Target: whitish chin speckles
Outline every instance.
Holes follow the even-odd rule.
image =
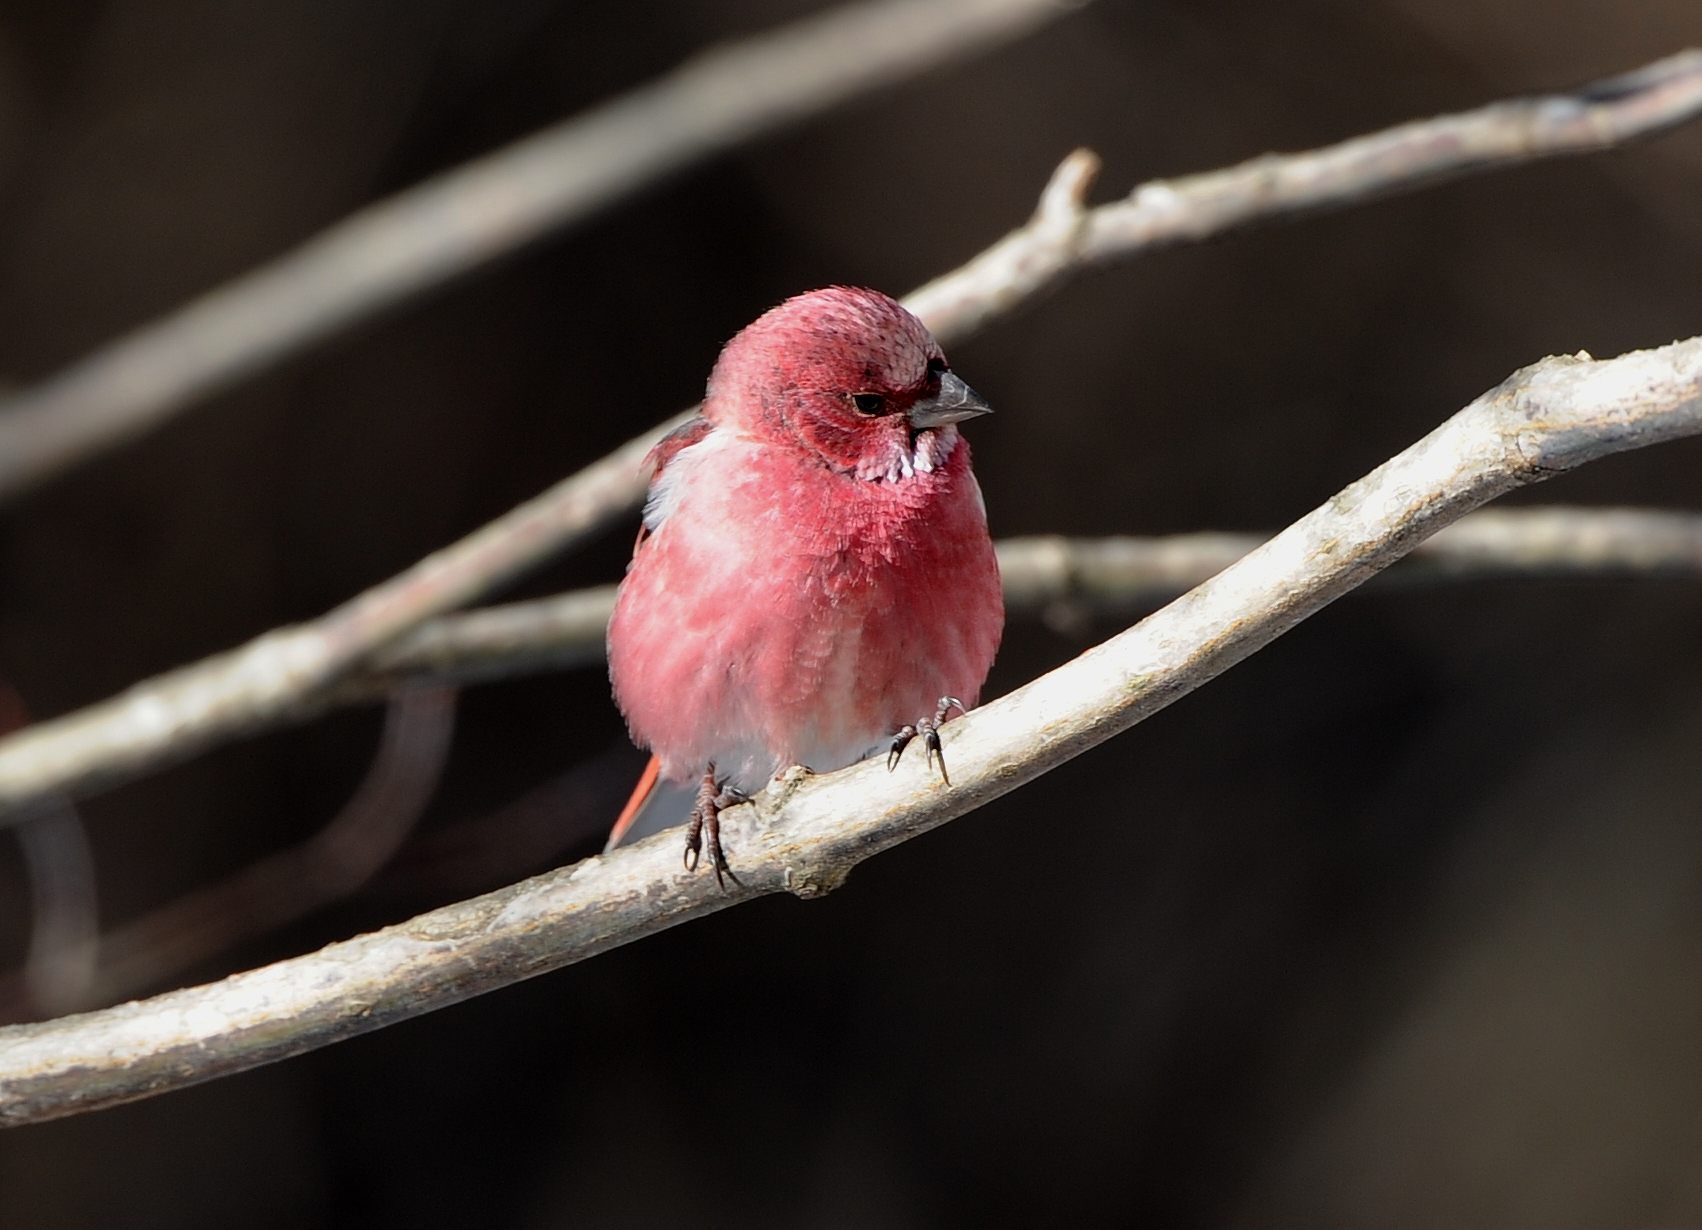
[[[861,480],[894,482],[909,479],[920,473],[930,473],[947,461],[958,443],[959,435],[955,424],[920,432],[910,444],[895,443],[885,456],[865,460],[856,467],[855,474]]]

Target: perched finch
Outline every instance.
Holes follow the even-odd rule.
[[[613,693],[636,742],[654,757],[609,839],[611,847],[625,836],[658,779],[697,786],[687,832],[686,867],[696,868],[705,843],[718,878],[728,869],[719,842],[718,814],[794,763],[825,773],[887,748],[889,769],[918,736],[945,776],[937,728],[951,711],[975,704],[1000,640],[1004,616],[999,574],[968,446],[955,425],[990,409],[951,369],[925,325],[893,299],[871,290],[835,287],[795,296],[757,319],[726,344],[711,375],[701,414],[657,445],[642,530],[608,628]]]

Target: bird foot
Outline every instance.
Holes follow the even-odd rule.
[[[947,785],[951,785],[943,754],[943,750],[938,728],[943,724],[953,708],[964,714],[967,710],[960,700],[949,696],[940,698],[936,711],[931,718],[923,717],[915,723],[902,726],[894,736],[890,745],[887,760],[889,772],[895,769],[907,747],[918,737],[922,738],[926,751],[926,758],[930,767],[937,767],[942,781]]]
[[[725,891],[727,879],[740,883],[729,867],[720,840],[719,816],[721,811],[748,801],[748,795],[717,782],[714,765],[710,764],[703,776],[688,824],[683,862],[688,873],[696,870],[706,847],[719,886]]]

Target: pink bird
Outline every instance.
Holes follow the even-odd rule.
[[[918,736],[945,779],[938,728],[951,711],[976,704],[1004,626],[1000,577],[968,446],[955,425],[990,409],[951,369],[927,328],[895,300],[872,290],[833,287],[793,297],[757,319],[726,344],[711,375],[701,415],[666,437],[649,456],[653,471],[638,544],[618,595],[607,637],[613,691],[635,742],[654,756],[610,836],[611,848],[625,837],[658,780],[697,785],[687,836],[685,866],[695,870],[705,841],[719,881],[728,868],[719,840],[718,814],[792,764],[830,772],[887,747],[889,770]]]

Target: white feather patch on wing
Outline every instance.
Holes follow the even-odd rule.
[[[676,453],[667,463],[651,485],[643,513],[644,527],[654,534],[678,507],[697,472],[706,464],[711,464],[728,450],[740,443],[735,435],[719,428],[713,428],[699,440]]]

